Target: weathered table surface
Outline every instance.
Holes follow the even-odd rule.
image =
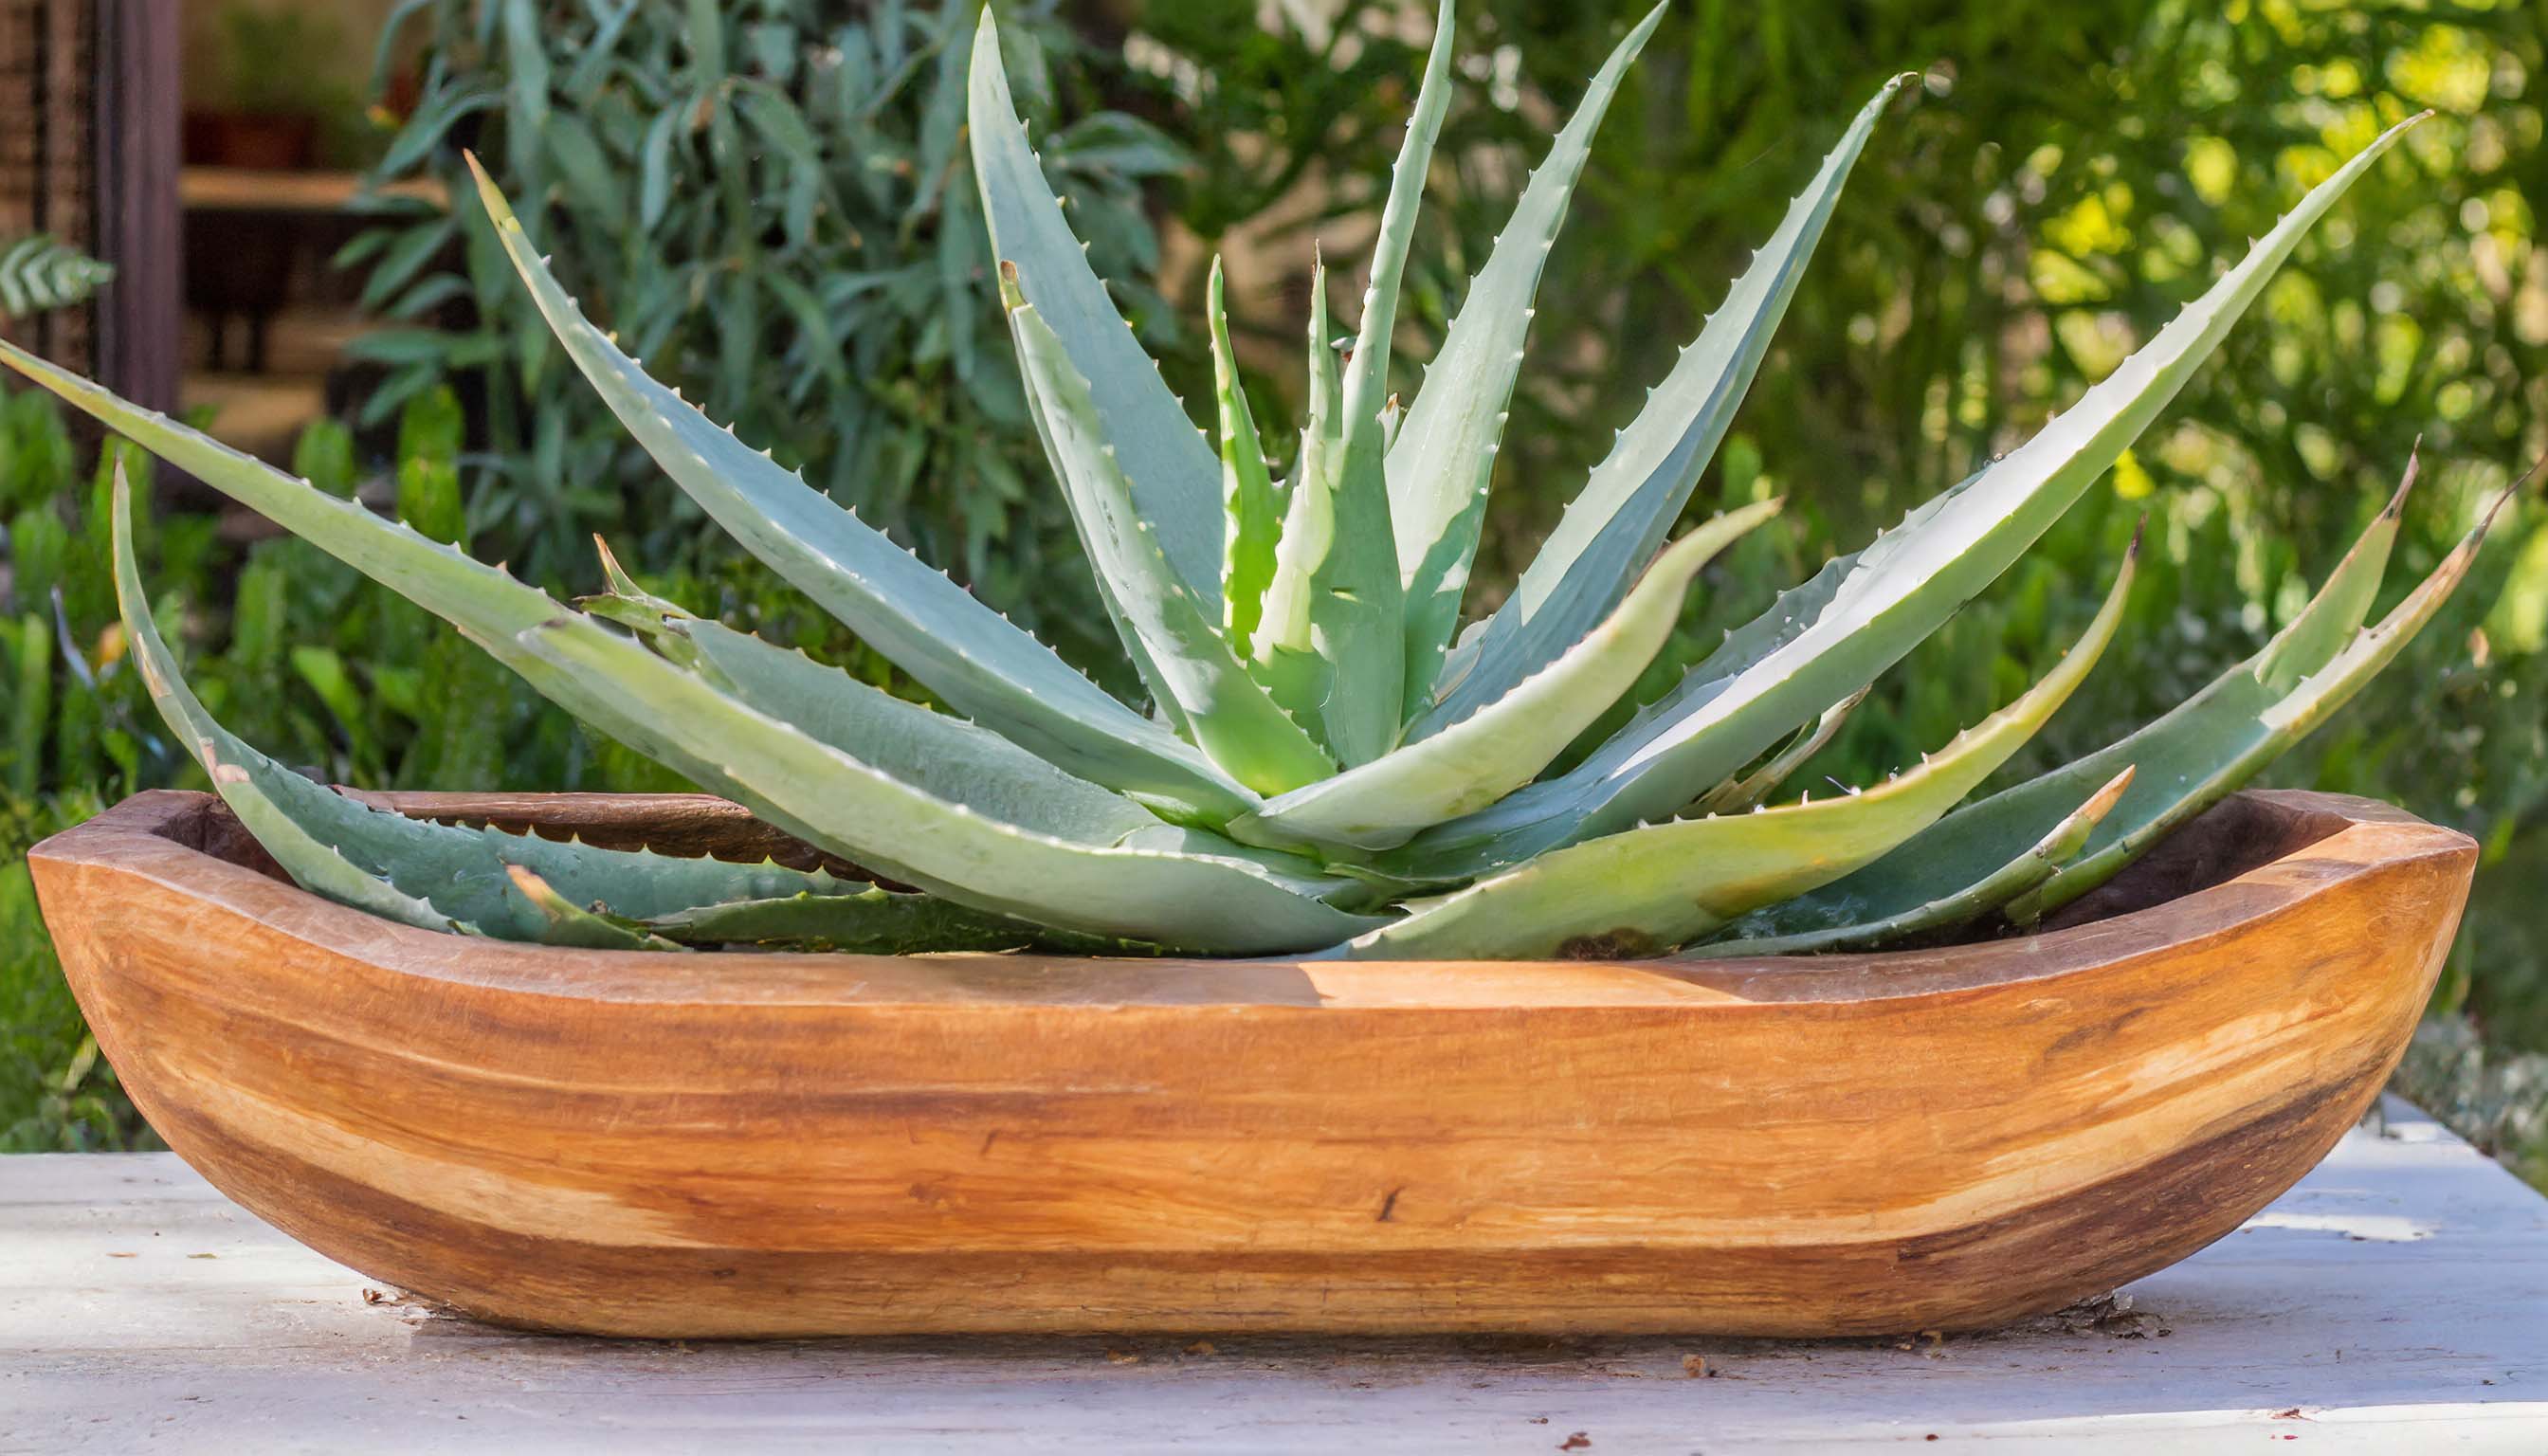
[[[1918,1443],[1921,1450],[2177,1451],[2456,1451],[2548,1452],[2548,1203],[2405,1103],[2391,1101],[2299,1187],[2230,1237],[2101,1309],[2083,1309],[1992,1336],[1782,1343],[1684,1339],[1331,1341],[1265,1338],[956,1340],[707,1345],[622,1343],[514,1334],[421,1309],[298,1246],[228,1203],[168,1154],[0,1157],[0,1451],[702,1450],[1479,1451],[1695,1452],[1819,1451]]]

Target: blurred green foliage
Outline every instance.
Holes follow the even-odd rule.
[[[2019,772],[2107,743],[2270,636],[2393,487],[2418,435],[2425,463],[2390,593],[2432,567],[2483,496],[2547,448],[2548,256],[2538,229],[2548,14],[2535,5],[2085,0],[2061,8],[1920,0],[1680,0],[1611,114],[1544,288],[1478,586],[1491,602],[1864,97],[1905,67],[1925,82],[1879,131],[1693,511],[1784,493],[1789,515],[1712,567],[1673,653],[1684,662],[1786,585],[2035,429],[2168,318],[2307,186],[2388,123],[2426,106],[2439,114],[2354,192],[2139,448],[2018,567],[1888,678],[1802,782],[1877,777],[2016,693],[2077,632],[2142,517],[2151,541],[2123,640]],[[592,579],[584,533],[605,528],[657,589],[732,621],[888,675],[744,561],[637,457],[541,331],[470,205],[458,148],[475,146],[593,310],[694,398],[1088,662],[1112,658],[999,336],[959,136],[964,6],[418,0],[427,86],[385,174],[440,176],[462,201],[451,214],[399,202],[350,260],[393,324],[363,348],[390,371],[372,415],[400,421],[399,466],[366,473],[349,434],[324,425],[303,442],[302,471],[569,588]],[[1172,323],[1197,308],[1209,249],[1280,262],[1284,285],[1233,293],[1241,333],[1295,348],[1312,238],[1351,277],[1428,31],[1420,14],[1380,0],[1030,4],[1004,30],[1041,145],[1102,271],[1190,401],[1207,368]],[[2526,503],[2451,609],[2396,668],[2269,776],[2394,798],[2480,837],[2488,862],[2441,1001],[2482,1025],[2428,1036],[2409,1062],[2412,1085],[2510,1151],[2541,1147],[2548,1024],[2548,911],[2529,890],[2548,863],[2548,511]],[[144,560],[209,701],[260,747],[332,777],[382,786],[653,787],[665,775],[539,706],[476,652],[294,541],[235,546],[185,516],[162,519]],[[16,564],[0,663],[11,675],[0,850],[174,771],[112,650],[88,461],[13,402],[0,487]],[[1469,86],[1448,123],[1409,294],[1401,388],[1409,390],[1545,138],[1641,5],[1470,0],[1462,8]],[[105,1145],[130,1136],[10,878],[0,870],[0,1116],[13,1143]],[[1250,384],[1279,455],[1301,381],[1250,356]]]
[[[435,384],[458,384],[482,416],[483,451],[467,459],[469,523],[481,549],[545,583],[593,581],[589,532],[607,529],[627,560],[713,573],[739,554],[647,461],[561,353],[498,247],[462,157],[466,147],[488,166],[570,290],[651,369],[680,383],[702,409],[1092,665],[1114,661],[1064,508],[1047,483],[989,278],[990,253],[961,135],[973,9],[820,0],[565,5],[522,0],[429,0],[406,7],[382,53],[406,34],[422,40],[422,97],[375,173],[381,179],[438,178],[453,205],[398,200],[339,259],[366,272],[362,300],[395,319],[353,349],[390,371],[365,412],[378,420]],[[1154,347],[1174,339],[1174,319],[1148,287],[1158,248],[1140,186],[1186,157],[1144,122],[1091,104],[1104,66],[1042,2],[1015,7],[1002,35],[1020,103],[1096,265]]]

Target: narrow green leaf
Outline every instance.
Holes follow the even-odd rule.
[[[2129,555],[2104,605],[2067,657],[2018,700],[1964,733],[1919,766],[1875,786],[1823,801],[1641,826],[1560,849],[1464,889],[1411,907],[1411,914],[1329,952],[1344,958],[1653,956],[1713,932],[1749,911],[1803,893],[1866,865],[1938,819],[2026,742],[2082,681],[2120,624],[2133,574]]]
[[[788,894],[829,895],[864,889],[818,870],[661,856],[415,819],[360,803],[278,764],[228,732],[190,692],[149,612],[132,548],[131,491],[122,488],[120,474],[115,519],[118,593],[134,658],[169,728],[204,767],[220,793],[298,882],[313,891],[412,925],[559,944],[618,946],[635,940],[591,924],[591,909],[567,913],[525,888],[525,877],[543,893],[609,907],[610,913],[640,917],[678,913],[703,905]],[[339,715],[360,711],[330,699]]]
[[[672,176],[672,150],[677,127],[682,122],[686,107],[678,102],[664,108],[649,126],[642,142],[640,154],[639,228],[650,230],[660,225],[671,202]]]
[[[1343,374],[1344,440],[1348,458],[1347,476],[1368,474],[1370,489],[1386,492],[1381,476],[1380,418],[1385,399],[1400,287],[1434,147],[1450,98],[1449,70],[1456,33],[1456,0],[1440,0],[1435,18],[1435,33],[1380,218],[1353,348]],[[1358,471],[1351,462],[1355,456],[1368,456],[1367,469]]]
[[[1453,3],[1443,0],[1423,77],[1384,203],[1356,332],[1341,380],[1330,387],[1332,417],[1315,410],[1317,454],[1307,438],[1283,535],[1287,548],[1298,525],[1302,550],[1279,552],[1295,585],[1284,594],[1289,625],[1281,651],[1312,655],[1284,677],[1304,682],[1316,703],[1287,701],[1286,706],[1318,723],[1320,738],[1346,767],[1372,763],[1396,746],[1403,726],[1405,587],[1397,565],[1385,463],[1389,425],[1383,415],[1399,291],[1432,151],[1449,99],[1448,71],[1457,28]],[[1331,360],[1322,323],[1314,323],[1313,370],[1320,383]],[[1323,309],[1323,283],[1314,283]]]
[[[365,232],[365,239],[382,239],[386,249],[366,277],[357,304],[363,310],[379,310],[448,245],[458,230],[457,219],[447,216],[413,225],[402,231],[384,228]]]
[[[1637,565],[1650,557],[1685,503],[1759,368],[1854,165],[1903,78],[1896,77],[1866,105],[1725,301],[1592,472],[1505,601],[1446,664],[1435,703],[1415,714],[1410,737],[1420,739],[1502,694],[1575,641],[1617,602]]]
[[[2233,268],[2072,409],[2012,453],[1912,512],[1898,528],[1781,598],[1576,769],[1518,791],[1491,808],[1421,835],[1383,866],[1415,879],[1456,879],[1677,810],[1757,758],[1782,735],[1869,682],[1923,640],[2047,530],[2171,400],[2312,226],[2419,117],[2390,130],[2320,183]]]
[[[245,748],[215,723],[180,678],[150,611],[134,555],[130,488],[121,470],[117,472],[113,521],[116,588],[130,650],[146,686],[173,734],[203,767],[226,804],[293,879],[310,891],[404,924],[434,930],[479,933],[419,897],[400,891],[374,870],[354,864],[338,849],[312,834],[273,797],[276,792],[338,796]]]
[[[1221,258],[1216,254],[1209,276],[1207,301],[1221,435],[1225,528],[1223,591],[1225,631],[1236,650],[1246,652],[1262,614],[1262,597],[1273,576],[1284,500],[1269,473],[1260,437],[1237,370],[1225,311],[1225,287]]]
[[[1876,863],[1760,917],[1760,931],[1779,934],[1834,924],[1879,922],[1950,894],[1985,866],[2006,862],[2043,835],[2081,797],[2129,766],[2138,771],[2132,786],[2098,828],[2086,854],[2052,877],[2058,893],[2024,905],[2025,913],[2039,914],[2102,883],[2164,835],[2226,797],[2350,697],[2414,635],[2473,563],[2483,526],[2377,628],[2358,630],[2388,562],[2399,504],[2394,500],[2346,555],[2300,616],[2258,654],[2232,667],[2178,707],[2106,748],[1955,812]]]
[[[1397,745],[1404,722],[1405,589],[1396,558],[1385,465],[1387,425],[1383,417],[1401,281],[1434,146],[1449,100],[1449,69],[1457,30],[1454,0],[1442,0],[1435,19],[1435,34],[1378,226],[1354,342],[1337,394],[1336,439],[1320,448],[1322,468],[1302,474],[1284,529],[1287,545],[1297,524],[1306,549],[1291,555],[1301,586],[1287,600],[1293,621],[1285,651],[1314,653],[1316,704],[1287,701],[1286,706],[1315,721],[1327,748],[1348,768],[1376,761]],[[1313,340],[1314,366],[1324,345]]]
[[[1141,514],[1157,534],[1162,552],[1191,591],[1207,597],[1219,593],[1223,549],[1218,464],[1212,449],[1175,399],[1091,269],[1031,150],[1010,93],[991,6],[984,6],[972,48],[969,82],[969,136],[976,178],[996,259],[1017,264],[1027,299],[1058,337],[1074,368],[1088,382]]]
[[[883,874],[981,909],[1101,936],[1138,938],[1203,954],[1272,954],[1322,945],[1376,923],[1330,907],[1320,896],[1352,892],[1356,882],[1296,875],[1219,837],[1158,824],[1118,845],[1090,846],[1019,829],[913,788],[876,768],[739,703],[713,685],[493,568],[298,481],[0,342],[0,359],[187,472],[452,622],[552,700],[604,733],[751,808],[767,821]]]
[[[549,101],[550,67],[542,39],[538,0],[500,0],[505,44],[504,57],[509,97],[505,135],[515,176],[535,176],[535,159],[551,121]],[[291,64],[287,58],[275,57],[268,63]]]
[[[1168,730],[1118,702],[1030,635],[762,453],[752,449],[649,377],[582,315],[529,246],[503,199],[481,170],[479,188],[502,243],[561,342],[634,437],[701,507],[748,550],[959,712],[1077,774],[1159,805],[1170,814],[1218,823],[1253,806],[1257,798]]]
[[[919,790],[1023,829],[1089,844],[1115,845],[1159,825],[1159,820],[1132,800],[1055,768],[992,732],[916,703],[906,702],[850,675],[714,621],[684,616],[676,626],[692,648],[701,674],[756,710],[893,774]]]
[[[1940,938],[1994,916],[2012,901],[2044,884],[2082,850],[2089,837],[2131,784],[2135,770],[2128,767],[2014,859],[1961,889],[1879,919],[1857,921],[1785,934],[1752,935],[1752,920],[1775,915],[1774,906],[1739,921],[1730,929],[1743,938],[1715,941],[1684,953],[1697,958],[1745,957],[1872,951]]]
[[[2136,748],[2151,748],[2154,740],[2172,751],[2199,744],[2210,752],[2195,763],[2164,763],[2176,782],[2174,794],[2161,802],[2126,802],[2100,829],[2083,855],[2057,871],[2050,881],[2006,907],[2011,923],[2027,925],[2105,883],[2168,834],[2237,788],[2334,713],[2403,650],[2442,606],[2474,564],[2508,491],[2437,569],[2381,621],[2362,631],[2327,663],[2275,701],[2256,708],[2250,721],[2232,726],[2227,720],[2226,695],[2211,705],[2210,732],[2198,739],[2174,713],[2159,721],[2175,731],[2142,740]]]
[[[611,234],[624,233],[628,226],[628,200],[620,166],[608,156],[583,116],[563,111],[550,119],[544,131],[547,145],[560,177],[577,203]]]
[[[1728,779],[1690,806],[1693,813],[1741,813],[1766,802],[1786,779],[1832,740],[1852,712],[1865,700],[1871,688],[1862,688],[1856,693],[1831,707],[1753,771]]]
[[[1370,763],[1271,800],[1261,809],[1232,823],[1231,833],[1244,841],[1384,849],[1403,843],[1422,828],[1482,807],[1526,783],[1631,687],[1675,629],[1688,587],[1700,569],[1730,542],[1776,514],[1781,503],[1774,500],[1722,515],[1686,535],[1661,556],[1608,619],[1547,668],[1458,724]]]
[[[640,751],[735,797],[768,820],[883,874],[976,909],[1096,935],[1143,939],[1205,955],[1276,954],[1317,945],[1326,927],[1370,928],[1375,922],[1331,907],[1317,897],[1345,887],[1342,883],[1284,875],[1252,862],[1212,853],[1214,838],[1161,825],[1120,845],[1089,846],[1023,830],[941,800],[729,697],[706,682],[576,617],[563,616],[517,637],[516,646],[552,671],[533,684]]]
[[[1386,493],[1376,475],[1351,481],[1351,423],[1330,341],[1323,262],[1313,263],[1309,410],[1252,655],[1277,703],[1313,730],[1338,762],[1348,768],[1372,761],[1396,745],[1403,638],[1398,622],[1403,594],[1389,547]]]
[[[718,0],[688,0],[688,21],[684,34],[692,53],[694,71],[703,85],[711,84],[727,75],[729,66],[725,45],[724,20]]]
[[[1533,173],[1484,267],[1476,275],[1386,457],[1392,527],[1406,594],[1405,702],[1410,710],[1426,707],[1454,633],[1480,535],[1495,458],[1521,362],[1539,280],[1598,127],[1627,69],[1661,21],[1665,6],[1657,5],[1619,44],[1591,82],[1580,105]]]
[[[543,920],[541,943],[590,949],[641,951],[679,951],[684,949],[611,913],[574,903],[531,870],[515,864],[504,866],[511,885]]]
[[[1251,676],[1229,646],[1218,613],[1178,578],[1138,510],[1086,381],[1076,373],[1061,342],[1021,293],[1015,267],[1003,263],[1004,290],[1031,405],[1047,454],[1062,480],[1070,506],[1122,636],[1159,700],[1174,705],[1190,736],[1222,770],[1258,792],[1280,792],[1326,776],[1335,767]]]
[[[2254,664],[2254,677],[2272,691],[2285,692],[2321,668],[2354,636],[2371,611],[2402,522],[2405,503],[2418,477],[2420,437],[2411,449],[2409,461],[2394,495],[2302,612],[2267,645]]]
[[[998,952],[1031,949],[1052,933],[1028,923],[975,911],[935,896],[870,887],[854,894],[800,895],[703,907],[656,919],[644,927],[651,933],[687,946],[749,945],[769,950],[895,956],[963,952]]]

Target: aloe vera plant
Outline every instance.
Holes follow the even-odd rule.
[[[1591,475],[1509,596],[1462,629],[1461,606],[1542,267],[1603,113],[1661,12],[1625,36],[1529,182],[1410,401],[1389,395],[1398,289],[1452,74],[1446,0],[1343,352],[1332,346],[1322,269],[1312,305],[1308,417],[1293,432],[1259,419],[1237,378],[1215,263],[1207,305],[1217,369],[1209,431],[1170,394],[1074,239],[1012,106],[995,21],[985,12],[970,57],[970,155],[1030,407],[1123,646],[1150,694],[1152,712],[1111,696],[1008,620],[654,380],[561,289],[490,179],[478,186],[504,248],[571,360],[664,472],[754,554],[905,671],[943,706],[921,706],[649,593],[603,552],[605,592],[569,603],[1,344],[7,363],[150,450],[427,607],[584,720],[890,884],[767,864],[689,861],[409,820],[315,785],[226,733],[187,691],[133,566],[127,500],[117,500],[118,580],[131,645],[165,715],[242,820],[305,887],[397,921],[461,933],[618,949],[774,945],[894,953],[969,950],[1471,957],[1822,951],[2026,925],[2099,884],[2323,719],[2415,634],[2470,567],[2485,524],[2378,625],[2362,625],[2398,527],[2393,502],[2283,636],[2169,715],[2099,753],[1957,809],[2065,701],[2118,631],[2134,569],[2128,553],[2104,606],[2062,662],[2023,695],[1885,782],[1781,803],[1781,785],[1881,675],[2019,557],[2151,422],[2317,221],[2413,123],[2389,131],[2320,184],[2185,312],[2045,430],[1787,592],[1574,768],[1550,769],[1655,660],[1712,555],[1778,515],[1767,500],[1667,538],[1756,373],[1847,181],[1903,79],[1867,100],[1715,313]],[[1266,442],[1293,438],[1279,473]]]

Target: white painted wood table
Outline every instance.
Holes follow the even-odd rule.
[[[0,1452],[707,1451],[1164,1451],[1728,1453],[1868,1449],[2098,1452],[2548,1452],[2548,1203],[2411,1107],[2392,1100],[2291,1194],[2211,1250],[2129,1289],[2120,1301],[1987,1336],[1793,1343],[1677,1339],[1325,1341],[1278,1338],[935,1340],[700,1345],[613,1342],[514,1334],[419,1308],[298,1246],[224,1199],[168,1154],[0,1157]]]

